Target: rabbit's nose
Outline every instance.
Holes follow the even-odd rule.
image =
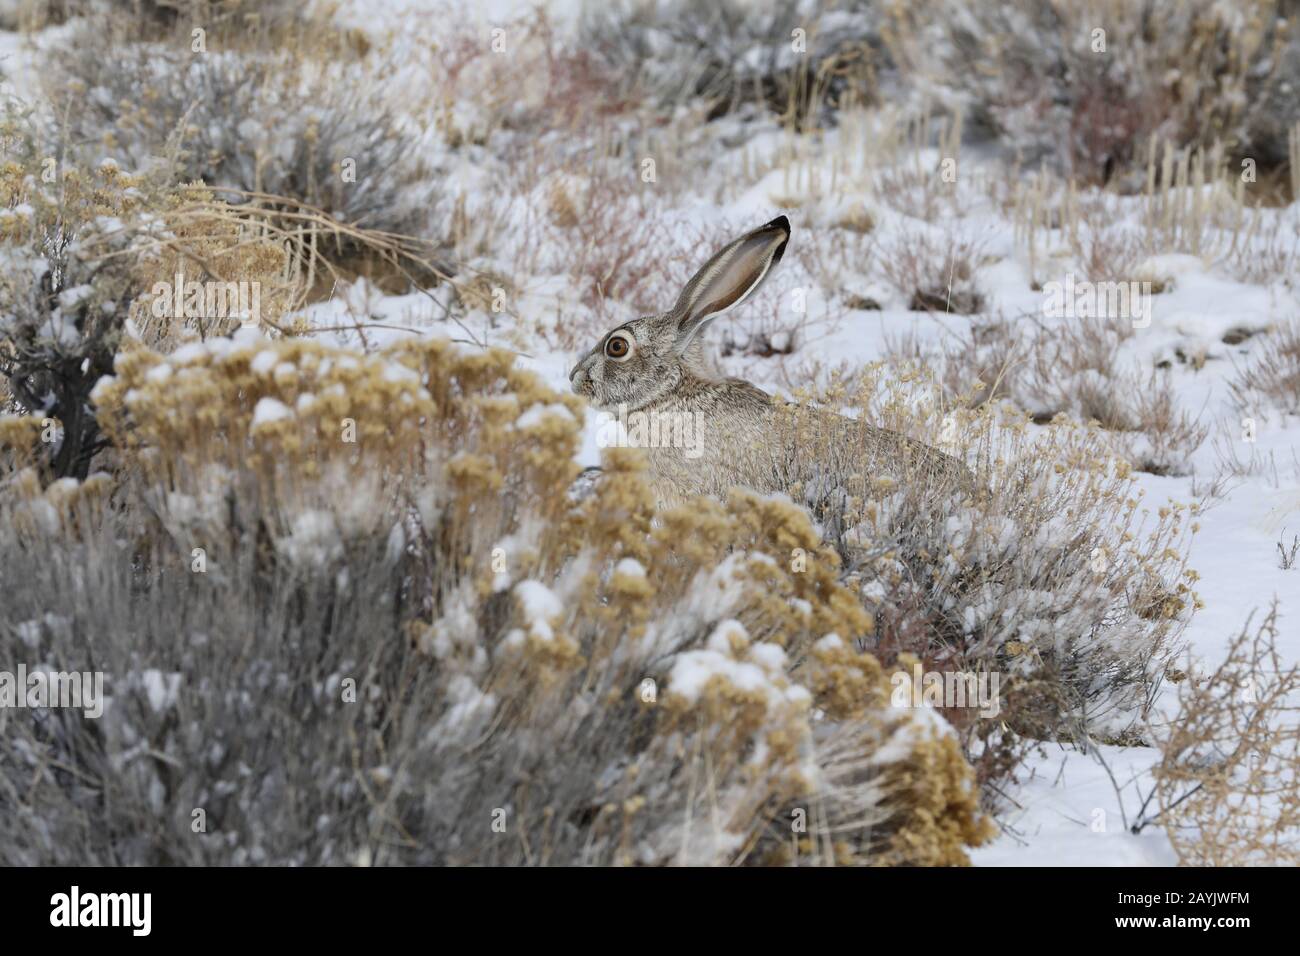
[[[572,390],[580,394],[580,390],[586,379],[586,374],[580,363],[572,369],[569,376]]]

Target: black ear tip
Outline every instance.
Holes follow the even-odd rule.
[[[763,230],[777,230],[783,233],[784,237],[772,257],[772,267],[780,262],[791,234],[791,229],[789,221],[786,216],[782,215],[774,219],[762,227]]]

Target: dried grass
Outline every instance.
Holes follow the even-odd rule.
[[[1163,742],[1153,795],[1158,817],[1183,865],[1216,867],[1264,865],[1295,866],[1300,863],[1300,666],[1286,660],[1278,646],[1279,622],[1275,604],[1253,628],[1250,619],[1230,642],[1224,660],[1208,673],[1190,673],[1178,686],[1179,709]]]
[[[1300,415],[1300,319],[1292,317],[1281,321],[1266,334],[1254,337],[1249,355],[1229,383],[1230,394],[1238,410],[1243,414],[1266,419],[1277,409],[1284,415]]]

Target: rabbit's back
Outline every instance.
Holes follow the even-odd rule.
[[[659,411],[691,421],[699,440],[695,448],[667,446],[651,448],[651,473],[658,499],[669,503],[697,494],[724,496],[729,488],[740,485],[764,493],[792,493],[811,484],[834,484],[849,488],[855,494],[866,494],[882,478],[897,484],[936,486],[971,491],[975,486],[973,476],[962,461],[908,436],[830,412],[782,403],[746,381],[684,383],[685,388],[658,407]]]

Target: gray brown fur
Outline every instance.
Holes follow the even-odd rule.
[[[788,219],[781,217],[730,243],[706,263],[685,287],[672,311],[638,318],[610,331],[570,372],[572,388],[601,410],[696,416],[703,429],[699,457],[690,457],[682,447],[647,447],[654,493],[663,504],[701,493],[723,496],[732,486],[744,486],[763,493],[787,492],[827,474],[869,482],[886,476],[901,482],[929,481],[968,490],[974,483],[964,463],[912,438],[828,412],[801,413],[793,419],[772,396],[746,381],[717,375],[706,360],[700,334],[715,317],[745,300],[759,287],[779,261],[790,236]],[[613,337],[625,339],[628,354],[617,357],[609,354]]]

